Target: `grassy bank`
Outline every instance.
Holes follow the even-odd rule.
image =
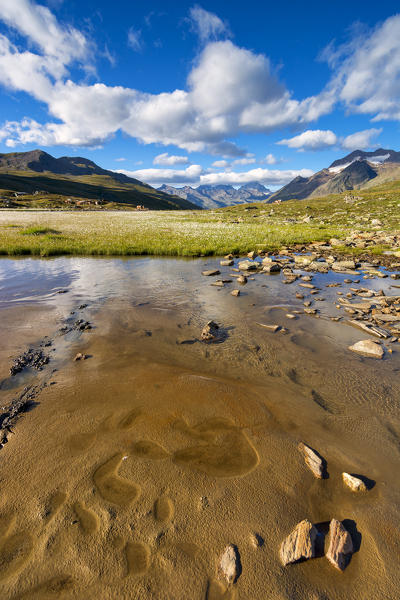
[[[87,211],[79,212],[0,210],[0,255],[34,255],[43,256],[66,255],[134,255],[144,254],[177,256],[222,255],[230,252],[243,253],[256,249],[276,250],[286,245],[327,240],[333,237],[343,239],[352,231],[370,231],[383,230],[389,234],[400,230],[400,185],[397,189],[393,184],[363,192],[355,192],[358,198],[350,203],[344,194],[324,198],[268,205],[259,203],[211,211],[116,212]],[[374,226],[373,219],[379,219],[382,225]],[[388,248],[383,246],[375,249],[377,253]]]

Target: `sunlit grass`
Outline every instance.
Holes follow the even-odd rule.
[[[400,188],[382,186],[376,190],[355,192],[359,198],[350,203],[346,202],[343,194],[324,198],[301,201],[291,201],[280,204],[262,204],[244,205],[212,211],[150,211],[146,212],[124,211],[44,211],[0,210],[0,254],[7,255],[29,254],[41,256],[64,255],[159,255],[182,256],[219,255],[230,253],[245,253],[251,250],[280,250],[283,246],[328,240],[333,237],[343,240],[354,231],[380,231],[388,233],[400,232]],[[383,243],[370,250],[378,254],[390,248],[390,244]],[[360,250],[343,247],[343,251],[356,252]],[[379,219],[380,225],[373,225],[373,219]]]

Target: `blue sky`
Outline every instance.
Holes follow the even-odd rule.
[[[0,152],[23,151],[41,147],[55,156],[80,155],[92,159],[104,168],[120,170],[158,187],[162,183],[198,185],[204,183],[229,183],[236,185],[257,180],[272,188],[280,187],[299,174],[308,175],[353,150],[383,147],[399,150],[400,90],[400,13],[397,2],[360,1],[263,3],[256,1],[171,2],[80,0],[0,0]]]

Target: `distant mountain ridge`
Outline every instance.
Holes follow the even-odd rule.
[[[101,168],[91,160],[81,157],[66,157],[56,158],[39,149],[24,152],[0,154],[0,189],[24,192],[30,194],[38,190],[61,195],[81,197],[91,199],[101,199],[107,202],[113,202],[130,205],[141,205],[147,208],[156,209],[194,209],[199,208],[185,199],[176,195],[166,194],[153,188],[147,184],[123,174]]]
[[[278,200],[303,199],[343,192],[347,190],[363,189],[400,178],[400,152],[380,148],[371,152],[356,150],[344,157],[335,161],[328,167],[307,178],[297,177],[272,195],[270,201]]]
[[[238,190],[230,185],[201,185],[196,188],[189,186],[178,188],[165,184],[158,188],[158,190],[168,194],[178,195],[182,198],[191,202],[204,209],[212,209],[246,203],[249,203],[267,200],[271,196],[271,191],[258,182],[244,184]]]

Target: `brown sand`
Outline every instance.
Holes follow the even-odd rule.
[[[0,540],[0,590],[4,598],[167,599],[329,600],[376,599],[395,600],[399,596],[397,574],[400,545],[399,520],[400,358],[395,354],[381,362],[349,354],[346,347],[364,336],[344,324],[303,316],[289,323],[282,308],[267,308],[293,299],[295,290],[264,277],[248,285],[244,296],[237,299],[202,282],[195,302],[189,290],[187,299],[177,283],[150,296],[148,288],[137,290],[134,299],[124,293],[97,306],[90,315],[96,329],[55,344],[60,369],[48,379],[57,383],[42,390],[36,407],[21,417],[1,454]],[[344,573],[337,572],[324,556],[283,568],[279,560],[279,545],[299,521],[306,518],[323,528],[333,517],[346,523],[357,549]],[[229,542],[238,547],[243,571],[235,584],[227,587],[218,574],[218,559]],[[296,446],[300,440],[315,448],[327,459],[329,478],[317,481],[306,467]],[[229,336],[222,344],[177,343],[195,339],[209,317],[226,326]],[[356,495],[342,485],[341,472],[359,473],[377,482],[369,492]],[[43,306],[30,309],[29,321],[38,338],[54,332],[58,317],[42,321]],[[271,334],[255,324],[260,321],[288,326],[289,334]],[[19,323],[19,311],[7,310],[7,332]],[[191,291],[190,272],[202,268],[188,264],[184,273]],[[92,356],[86,361],[72,362],[77,351]],[[5,402],[18,392],[18,388],[1,392]],[[7,336],[7,357],[12,353],[13,341]],[[268,292],[260,285],[271,282]],[[1,319],[0,336],[6,327]]]

